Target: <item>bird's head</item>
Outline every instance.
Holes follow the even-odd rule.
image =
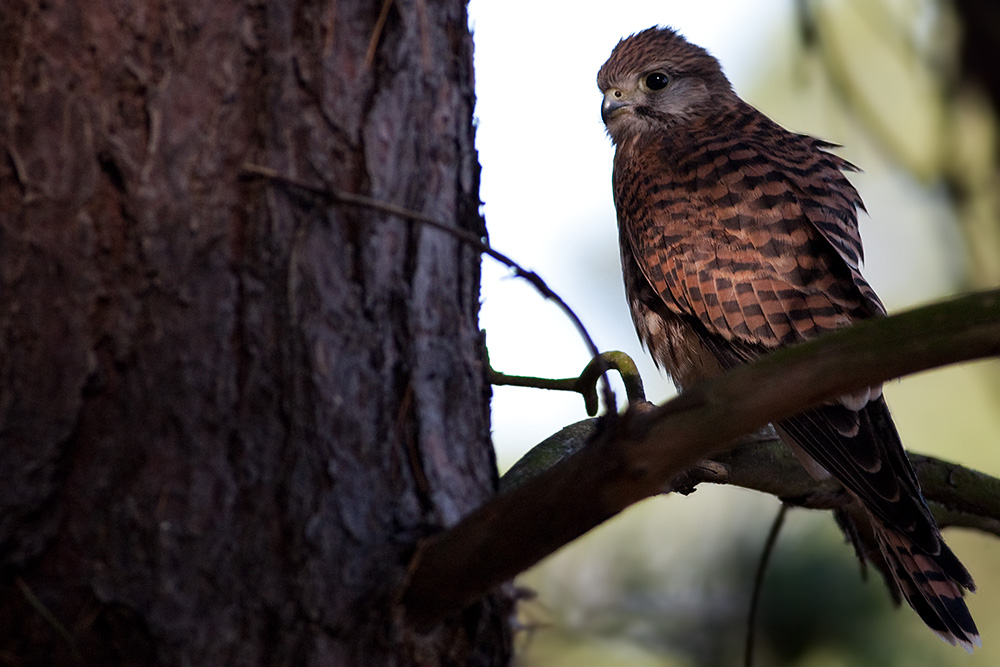
[[[615,144],[648,131],[683,130],[683,126],[696,122],[732,105],[736,97],[717,60],[702,48],[690,43],[672,29],[653,27],[621,40],[598,73],[597,82],[603,95],[602,116],[608,132]]]

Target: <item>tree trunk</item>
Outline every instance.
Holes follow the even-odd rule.
[[[256,177],[246,165],[261,165],[295,180],[407,206],[480,236],[478,164],[474,149],[472,47],[462,0],[114,0],[104,3],[3,1],[0,23],[0,665],[499,665],[509,659],[509,599],[499,593],[423,635],[405,626],[395,600],[418,540],[465,515],[495,492],[496,474],[489,434],[488,394],[478,324],[479,254],[445,233],[362,207],[343,205],[280,180]]]

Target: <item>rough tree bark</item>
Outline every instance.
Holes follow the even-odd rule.
[[[0,664],[385,665],[503,665],[509,654],[509,599],[495,594],[423,636],[406,626],[395,601],[418,538],[456,521],[494,492],[495,480],[478,313],[479,254],[446,235],[368,209],[330,204],[278,181],[247,176],[245,164],[262,165],[294,178],[405,205],[480,235],[478,165],[473,144],[471,43],[463,0],[114,0],[104,3],[4,1],[0,10]]]

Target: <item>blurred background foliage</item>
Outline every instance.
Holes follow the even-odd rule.
[[[997,124],[1000,105],[1000,2],[992,0],[787,0],[787,12],[754,39],[765,47],[750,88],[736,86],[741,95],[784,126],[844,143],[839,153],[865,170],[852,178],[864,197],[871,217],[861,221],[868,257],[866,272],[891,310],[963,291],[1000,285],[1000,143]],[[654,665],[740,665],[753,575],[777,500],[742,490],[704,487],[690,497],[673,496],[648,500],[565,548],[519,578],[518,584],[538,594],[520,605],[519,664],[523,666]],[[954,529],[945,536],[976,578],[981,592],[968,600],[983,634],[984,648],[971,657],[935,638],[909,609],[894,610],[878,576],[862,581],[856,560],[826,513],[791,510],[767,572],[758,625],[756,665],[831,667],[843,665],[1000,665],[1000,540]],[[1000,363],[985,362],[923,374],[886,386],[887,395],[906,446],[1000,476]],[[604,241],[591,247],[579,240],[562,245],[571,281],[585,294],[605,293],[620,276]],[[616,335],[598,342],[639,354],[619,333],[631,328],[623,303],[613,317],[625,322]],[[500,356],[488,312],[484,317],[494,361]],[[494,411],[494,426],[501,441],[505,421],[518,417]],[[500,446],[500,464],[512,464],[518,454]],[[489,175],[490,152],[481,145],[484,174]],[[487,224],[496,240],[495,222],[487,199]],[[662,23],[670,23],[670,3],[664,3]],[[545,399],[538,398],[536,410],[546,412]],[[517,248],[500,247],[517,259]],[[489,82],[480,78],[481,99]],[[510,371],[541,375],[523,367]],[[598,223],[614,227],[613,217]],[[546,276],[547,266],[533,266]]]

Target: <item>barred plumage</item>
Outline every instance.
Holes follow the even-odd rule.
[[[715,58],[668,28],[652,28],[620,41],[597,76],[605,100],[601,112],[616,149],[613,179],[624,278],[636,331],[659,365],[666,369],[680,388],[784,346],[885,313],[881,302],[858,270],[864,256],[856,218],[863,202],[844,174],[856,168],[829,151],[834,145],[782,128],[736,96]],[[859,503],[838,513],[838,520],[862,557],[880,569],[896,600],[901,594],[932,629],[949,642],[969,649],[979,644],[978,632],[962,598],[962,589],[975,590],[971,576],[945,544],[924,500],[878,386],[774,424],[779,433],[811,470],[827,471],[841,481]]]

